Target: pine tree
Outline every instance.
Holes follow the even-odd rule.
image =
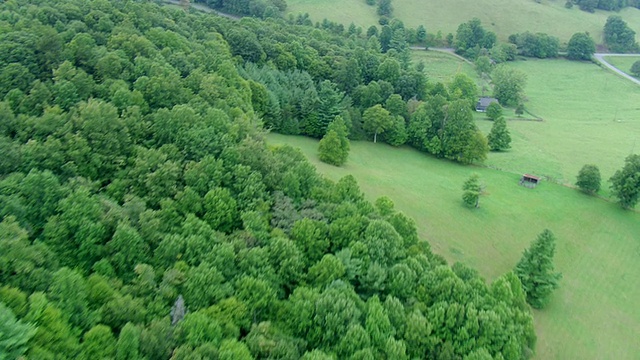
[[[478,174],[474,173],[465,182],[463,186],[463,195],[462,197],[465,204],[471,207],[475,207],[475,208],[479,207],[479,199],[482,190],[481,187]]]
[[[488,136],[488,140],[489,146],[492,151],[502,151],[510,148],[511,139],[509,131],[507,127],[506,120],[501,116],[495,120],[493,124],[490,132]]]
[[[327,163],[338,166],[342,165],[346,162],[350,148],[350,144],[347,137],[348,131],[343,119],[339,116],[335,116],[337,117],[332,121],[328,127],[327,132],[319,144],[318,151],[320,160]]]
[[[516,266],[515,271],[521,282],[527,297],[527,302],[533,307],[539,309],[543,308],[548,303],[551,293],[559,286],[558,282],[561,278],[562,274],[554,272],[553,260],[555,249],[555,236],[550,230],[545,229],[531,245],[530,248],[525,250],[521,259]]]

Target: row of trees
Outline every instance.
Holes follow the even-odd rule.
[[[4,76],[0,113],[0,357],[44,359],[234,359],[431,358],[498,357],[517,360],[531,355],[536,341],[532,317],[519,278],[511,271],[488,284],[473,270],[461,264],[450,266],[418,237],[415,222],[396,210],[388,197],[369,203],[351,175],[334,183],[320,177],[300,152],[290,147],[267,147],[259,117],[273,104],[290,104],[281,99],[272,99],[267,86],[249,76],[244,56],[258,59],[257,69],[275,68],[274,78],[286,74],[292,84],[308,84],[304,91],[348,92],[334,78],[333,65],[359,50],[366,54],[366,42],[339,38],[322,29],[247,18],[237,22],[144,2],[46,0],[17,5],[11,1],[0,4],[6,20],[0,42],[3,69],[20,70],[25,76]],[[459,98],[448,103],[448,123],[463,123],[471,106]],[[328,137],[335,133],[341,145],[348,122],[329,116]],[[384,100],[385,110],[395,114],[407,100],[392,91]],[[311,108],[319,115],[332,106],[303,104],[281,108],[281,112]],[[434,112],[446,109],[433,103]]]
[[[623,168],[616,171],[610,179],[612,194],[617,197],[620,204],[623,208],[628,209],[634,208],[640,199],[640,155],[633,154],[628,156],[625,160],[625,164]],[[588,164],[582,167],[577,176],[576,186],[585,193],[594,194],[600,190],[601,184],[601,177],[599,169],[596,165]]]

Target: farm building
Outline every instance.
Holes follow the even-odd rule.
[[[492,103],[499,103],[497,99],[489,97],[481,97],[478,101],[476,105],[476,111],[479,112],[486,112],[487,107]]]
[[[526,187],[531,188],[533,188],[537,186],[540,181],[540,178],[536,176],[528,174],[524,174],[521,178],[519,184]]]

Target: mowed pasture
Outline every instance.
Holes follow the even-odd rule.
[[[449,33],[455,33],[459,24],[475,17],[479,18],[486,29],[496,32],[499,39],[504,40],[511,34],[527,31],[547,33],[558,37],[565,44],[574,33],[588,31],[598,43],[602,42],[602,30],[608,16],[615,14],[620,15],[636,33],[640,33],[640,9],[626,8],[618,12],[607,12],[598,10],[594,14],[579,10],[577,6],[569,10],[564,7],[565,1],[553,0],[543,0],[539,3],[532,0],[480,0],[476,1],[460,0],[449,0],[444,3],[438,0],[391,0],[394,11],[393,16],[401,20],[409,27],[425,26],[428,32],[433,33],[442,32],[443,36]],[[314,22],[321,21],[325,18],[348,25],[352,22],[365,28],[371,25],[377,25],[378,17],[376,13],[376,6],[367,6],[364,0],[288,0],[288,12],[293,14],[308,13]]]
[[[640,86],[590,62],[578,62],[559,59],[551,60],[536,60],[528,59],[507,64],[526,73],[528,78],[525,89],[526,109],[544,121],[531,121],[535,118],[527,114],[521,117],[516,116],[513,109],[508,108],[504,111],[512,137],[512,149],[499,153],[490,153],[486,165],[493,168],[516,174],[529,173],[540,175],[559,183],[569,185],[573,184],[581,167],[586,164],[595,164],[600,168],[603,179],[601,196],[609,196],[609,178],[623,166],[625,157],[632,153],[640,153]],[[425,72],[430,80],[448,82],[458,73],[462,72],[474,78],[480,90],[483,84],[470,64],[448,54],[431,51],[414,51],[412,57],[414,62],[424,60]],[[487,135],[493,123],[482,114],[476,114],[477,125]]]
[[[632,76],[630,70],[632,66],[636,61],[640,61],[640,56],[605,56],[605,60],[620,70]]]
[[[513,268],[524,250],[543,228],[550,228],[557,236],[556,268],[563,273],[560,289],[555,292],[549,307],[534,313],[538,338],[536,359],[636,359],[640,351],[640,314],[636,301],[640,296],[640,269],[637,265],[640,260],[640,214],[632,211],[623,211],[616,204],[585,195],[572,189],[545,181],[534,190],[518,186],[518,175],[483,167],[465,166],[435,158],[406,147],[394,148],[381,143],[353,142],[348,164],[339,168],[319,162],[317,155],[317,141],[309,138],[269,134],[268,141],[271,145],[288,144],[301,149],[322,174],[334,180],[351,173],[357,178],[361,188],[371,201],[384,194],[393,200],[397,208],[416,220],[421,238],[428,240],[435,252],[445,256],[450,262],[461,261],[475,268],[490,281]],[[478,209],[464,208],[461,198],[461,185],[472,172],[478,172],[486,188]]]

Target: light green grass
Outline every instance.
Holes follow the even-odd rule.
[[[353,142],[349,160],[342,169],[319,162],[317,158],[317,141],[307,138],[269,134],[269,144],[290,144],[301,149],[321,173],[334,180],[348,174],[354,174],[370,201],[384,194],[393,199],[397,208],[416,220],[421,238],[429,240],[434,251],[444,256],[450,261],[461,261],[477,269],[491,281],[514,266],[529,243],[545,228],[550,228],[558,236],[556,266],[563,274],[561,285],[547,309],[534,313],[538,338],[536,359],[636,359],[640,351],[640,312],[636,301],[640,296],[640,238],[640,214],[619,209],[615,204],[584,195],[572,189],[544,182],[535,189],[528,189],[517,185],[518,175],[483,168],[464,166],[431,157],[408,148],[392,148],[386,145],[367,142]],[[480,201],[481,209],[472,210],[462,206],[461,183],[473,172],[478,172],[487,189]]]
[[[528,74],[526,108],[544,119],[544,122],[508,121],[513,140],[511,151],[490,155],[487,165],[515,173],[527,172],[549,177],[563,183],[573,183],[578,172],[584,164],[593,163],[600,168],[603,178],[603,196],[608,193],[608,180],[614,172],[622,167],[626,156],[633,152],[640,153],[640,86],[635,84],[591,63],[560,60],[530,60],[508,64]],[[480,124],[487,132],[491,124]]]
[[[612,65],[616,67],[620,70],[628,74],[633,76],[630,71],[631,67],[635,62],[640,60],[640,56],[636,57],[624,56],[606,56],[604,59]]]
[[[413,64],[418,64],[421,60],[425,65],[424,72],[429,80],[429,81],[447,83],[451,81],[456,74],[463,73],[472,78],[479,85],[481,82],[473,65],[450,54],[444,52],[434,51],[414,50],[411,52]]]
[[[511,34],[524,31],[543,32],[559,37],[562,42],[566,43],[574,33],[588,31],[598,43],[602,43],[602,30],[608,16],[615,14],[620,15],[636,33],[640,33],[640,9],[627,8],[617,13],[613,12],[597,11],[593,14],[581,11],[577,7],[566,9],[562,0],[542,0],[541,4],[531,0],[449,0],[445,2],[438,0],[396,0],[392,2],[394,9],[394,16],[410,27],[425,26],[428,32],[433,33],[440,31],[444,34],[455,33],[459,24],[478,16],[485,28],[495,32],[501,40],[505,40]],[[365,28],[371,25],[377,25],[376,7],[366,5],[364,0],[288,0],[289,12],[296,14],[308,12],[314,21],[321,21],[324,17],[347,25],[352,22]]]

